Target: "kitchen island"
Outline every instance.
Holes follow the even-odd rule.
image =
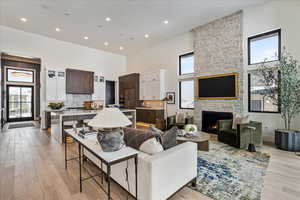
[[[59,142],[62,143],[64,142],[64,135],[63,126],[64,122],[71,121],[78,121],[76,122],[82,121],[86,119],[91,119],[95,117],[100,110],[96,110],[76,109],[63,109],[58,111],[54,110],[48,110],[45,112],[50,112],[51,120],[51,136]],[[136,126],[136,110],[132,109],[120,109],[132,122],[132,123],[131,127],[135,128]]]

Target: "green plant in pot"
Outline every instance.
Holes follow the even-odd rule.
[[[275,141],[276,145],[280,148],[281,139],[282,135],[295,134],[295,137],[300,137],[300,133],[297,131],[291,130],[291,126],[294,121],[295,117],[300,114],[300,67],[297,60],[290,54],[284,48],[279,61],[275,65],[271,65],[266,62],[260,63],[257,74],[261,76],[261,80],[265,86],[266,91],[265,95],[273,101],[276,105],[280,106],[281,116],[284,122],[284,129],[277,129],[275,132]],[[300,144],[293,144],[293,146],[297,145],[300,150]],[[279,72],[279,76],[275,72]],[[279,87],[274,87],[275,84]],[[289,148],[284,150],[290,150]],[[292,150],[296,150],[295,148]]]

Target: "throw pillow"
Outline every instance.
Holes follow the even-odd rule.
[[[124,139],[126,146],[129,146],[137,150],[139,150],[140,146],[147,140],[153,138],[154,138],[158,141],[161,141],[161,135],[158,133],[151,131],[140,130],[140,129],[129,128],[125,127],[127,128],[123,128],[124,134]]]
[[[157,129],[157,130],[150,127],[148,128],[156,132],[157,133],[161,134],[162,144],[162,145],[165,150],[173,147],[177,145],[177,136],[179,132],[179,129],[175,126],[173,127],[169,130],[165,132],[160,131],[162,130]]]
[[[237,124],[242,124],[249,123],[249,115],[243,115],[245,116],[238,114],[236,114],[233,118],[232,129],[236,130],[237,128]]]
[[[185,122],[185,114],[180,112],[176,112],[176,123],[179,124],[184,124]]]
[[[148,154],[153,155],[157,153],[162,152],[164,150],[162,145],[158,142],[156,138],[152,138],[147,140],[141,144],[139,150],[143,152]]]
[[[163,134],[164,132],[152,125],[150,125],[149,128],[149,130],[157,133]]]

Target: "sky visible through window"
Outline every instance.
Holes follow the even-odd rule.
[[[251,59],[250,57],[251,64],[260,63],[266,60],[267,61],[271,61],[278,60],[278,41],[279,37],[278,34],[265,38],[256,40],[251,40],[250,51]]]
[[[188,55],[186,56],[182,56],[181,59],[181,74],[186,74],[193,73],[194,71],[194,56],[192,55]]]

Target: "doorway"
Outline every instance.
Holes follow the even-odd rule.
[[[115,103],[115,81],[106,81],[106,86],[105,95],[106,93],[105,97],[106,95],[105,101],[106,105],[116,104]]]
[[[34,98],[33,90],[33,86],[10,85],[7,85],[7,121],[9,122],[24,121],[33,120],[34,118],[34,105],[33,96]]]

